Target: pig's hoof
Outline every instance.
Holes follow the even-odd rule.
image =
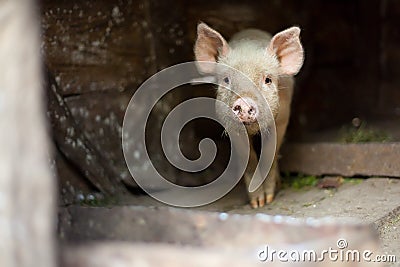
[[[269,204],[273,202],[274,198],[274,194],[272,193],[270,194],[266,194],[266,198],[263,197],[265,196],[260,196],[254,197],[251,199],[250,204],[252,208],[260,208],[265,206],[265,204]]]
[[[273,193],[271,194],[267,194],[266,197],[266,203],[268,204],[272,203],[272,202],[274,199],[274,194]]]
[[[264,206],[265,204],[265,198],[263,197],[255,197],[251,199],[250,204],[252,208],[260,208]]]

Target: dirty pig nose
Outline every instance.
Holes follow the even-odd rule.
[[[232,109],[241,122],[248,123],[255,122],[257,118],[258,113],[258,109],[256,103],[250,98],[238,98],[233,104]]]

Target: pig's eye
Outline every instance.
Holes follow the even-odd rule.
[[[222,80],[227,84],[229,84],[230,80],[229,81],[229,77],[226,77]]]
[[[272,83],[272,82],[271,78],[267,77],[266,77],[264,82],[266,83],[264,84],[268,84],[267,85]]]

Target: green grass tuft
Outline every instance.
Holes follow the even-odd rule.
[[[96,207],[105,207],[115,205],[118,203],[117,199],[112,197],[106,197],[101,194],[97,193],[92,193],[94,194],[89,194],[84,197],[84,199],[79,201],[78,204],[83,206]]]
[[[340,135],[339,141],[341,142],[348,143],[356,143],[379,142],[387,142],[391,141],[391,137],[386,133],[380,130],[367,127],[367,124],[363,122],[358,128],[354,127],[355,126],[350,127],[346,127],[342,128]]]
[[[318,181],[318,177],[311,175],[302,175],[304,174],[292,175],[287,174],[282,177],[282,188],[292,188],[298,190],[307,187],[316,185]]]

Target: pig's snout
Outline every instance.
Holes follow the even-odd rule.
[[[258,108],[255,102],[250,98],[244,97],[245,98],[240,98],[236,100],[233,104],[232,109],[240,121],[246,124],[255,122],[257,119],[258,112]]]

